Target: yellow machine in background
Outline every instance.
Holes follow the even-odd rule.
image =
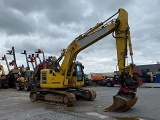
[[[1,58],[3,59],[0,59],[1,60],[5,61],[6,63],[6,65],[8,70],[8,74],[6,74],[6,76],[4,72],[1,73],[4,75],[2,76],[0,77],[2,88],[9,88],[7,87],[11,88],[15,88],[15,82],[18,76],[19,70],[18,68],[10,69],[7,59],[6,55],[3,55],[5,56]],[[5,67],[1,66],[2,71],[5,71],[4,70],[4,68]]]
[[[0,74],[1,72],[0,77],[0,88],[8,88],[9,84],[8,86],[8,79],[6,75],[5,74],[4,68],[3,65],[0,64]]]
[[[63,103],[69,106],[73,104],[77,97],[80,96],[88,100],[92,100],[96,98],[96,93],[94,90],[81,88],[84,84],[84,80],[83,65],[76,61],[77,54],[86,48],[112,33],[114,38],[116,39],[117,57],[118,65],[120,74],[123,79],[122,82],[123,86],[120,89],[117,95],[114,96],[114,103],[109,109],[105,109],[105,111],[123,111],[133,106],[137,102],[137,97],[135,97],[136,85],[136,81],[133,77],[133,65],[134,67],[133,61],[132,54],[133,56],[130,37],[130,33],[128,23],[128,13],[123,9],[119,9],[119,11],[108,19],[103,22],[97,24],[92,28],[83,34],[79,36],[74,40],[72,42],[66,49],[62,50],[61,56],[54,62],[50,65],[49,70],[46,66],[46,69],[42,69],[40,73],[40,85],[42,89],[40,90],[30,92],[30,99],[33,101],[40,100],[63,104]],[[127,56],[127,51],[129,45],[129,47],[132,63],[128,66],[125,65],[125,61]],[[130,70],[128,74],[129,78],[125,73],[126,68]],[[113,17],[118,14],[118,19],[110,19]],[[132,87],[130,83],[134,84],[134,87]],[[124,87],[125,89],[127,91],[124,91]],[[118,105],[115,104],[118,103]]]
[[[20,72],[18,77],[15,83],[17,91],[18,90],[30,91],[32,88],[33,73],[33,70],[31,70],[25,69],[23,65],[20,67]]]
[[[5,74],[5,73],[3,65],[0,64],[0,68],[1,76],[4,76]]]

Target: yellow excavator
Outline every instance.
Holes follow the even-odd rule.
[[[24,66],[23,64],[20,68],[20,71],[17,79],[16,80],[15,85],[17,90],[19,90],[30,91],[32,88],[33,72],[33,70],[29,70],[24,68]]]
[[[110,107],[104,109],[104,111],[110,111],[108,112],[117,111],[123,111],[128,109],[134,105],[137,101],[136,92],[137,85],[136,80],[133,75],[133,67],[134,69],[133,56],[132,47],[128,22],[128,13],[124,9],[120,8],[117,13],[112,16],[103,22],[97,23],[94,27],[89,29],[88,31],[74,39],[71,43],[67,48],[62,50],[61,55],[59,58],[52,62],[51,66],[49,68],[45,68],[41,69],[40,74],[40,84],[41,90],[30,91],[30,99],[33,101],[39,100],[46,101],[53,103],[64,104],[71,107],[76,100],[76,98],[80,96],[88,100],[92,100],[96,98],[96,93],[94,90],[83,88],[84,82],[84,78],[83,65],[79,62],[76,61],[77,54],[86,48],[97,42],[108,35],[112,34],[116,41],[117,57],[118,64],[120,77],[121,81],[121,86],[117,94],[118,95],[113,96],[114,102]],[[130,52],[131,60],[131,65],[126,65],[127,52],[128,46]],[[117,15],[119,16],[115,19],[113,17]]]

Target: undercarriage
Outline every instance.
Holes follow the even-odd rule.
[[[96,92],[93,90],[78,88],[69,88],[67,89],[60,90],[52,89],[44,89],[33,91],[30,92],[30,97],[31,101],[42,101],[53,104],[60,105],[66,105],[67,107],[72,106],[73,106],[75,101],[80,97],[86,100],[92,100],[96,98]]]

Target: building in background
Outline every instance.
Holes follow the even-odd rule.
[[[160,83],[160,65],[158,61],[157,64],[153,64],[143,65],[137,65],[138,68],[140,72],[140,77],[141,77],[143,82],[146,83],[144,82],[148,83],[152,82],[156,82]]]
[[[140,75],[139,76],[142,80],[143,83],[152,83],[150,82],[160,83],[160,64],[158,61],[157,64],[140,65],[139,66],[138,64],[136,69],[138,69]],[[101,76],[108,77],[113,77],[118,73],[115,71],[111,72],[101,73],[93,73],[87,74],[87,78],[91,80],[93,79],[93,76],[99,76],[97,77]],[[98,80],[100,80],[99,78]]]

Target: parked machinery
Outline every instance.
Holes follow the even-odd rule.
[[[10,62],[9,63],[10,66],[13,66],[13,69],[10,69],[9,74],[8,72],[9,86],[11,88],[15,88],[15,83],[17,79],[18,75],[18,74],[20,71],[20,70],[17,65],[15,53],[15,50],[13,46],[11,50],[7,50],[7,53],[5,54],[12,55],[13,56],[13,60]]]
[[[91,73],[91,81],[93,86],[99,85],[100,82],[104,80],[106,79],[102,76],[102,75],[94,73]]]
[[[42,50],[38,49],[38,51],[34,53],[38,53],[36,55],[34,54],[28,55],[26,50],[25,49],[23,53],[20,54],[24,54],[26,58],[27,67],[26,68],[22,65],[20,68],[20,73],[18,79],[17,77],[16,85],[16,89],[19,90],[23,90],[28,91],[38,89],[40,88],[39,81],[40,74],[40,70],[44,68],[44,66],[45,68],[48,62],[49,61],[45,60],[44,53]],[[43,63],[41,60],[39,56],[40,53],[43,53]],[[33,69],[34,70],[30,70],[29,62],[31,62]],[[38,58],[39,60],[39,64],[38,64],[36,59]]]
[[[19,90],[29,91],[33,89],[32,82],[33,84],[33,70],[31,70],[25,69],[23,65],[20,67],[20,72],[16,81],[15,86],[16,84],[16,89]]]
[[[76,96],[80,96],[88,100],[92,100],[96,98],[96,93],[94,90],[81,88],[84,84],[83,65],[76,61],[77,54],[84,49],[100,40],[111,33],[115,33],[116,44],[117,52],[117,58],[119,69],[121,76],[121,86],[118,93],[114,97],[114,102],[112,106],[103,111],[122,111],[126,110],[134,105],[138,99],[135,94],[137,86],[136,84],[136,80],[133,76],[133,67],[134,69],[133,58],[132,47],[130,37],[130,33],[128,23],[128,13],[123,9],[119,9],[119,11],[108,19],[103,22],[97,24],[92,28],[83,34],[79,36],[74,40],[71,43],[66,49],[62,50],[61,55],[57,60],[52,62],[52,68],[46,69],[48,68],[41,69],[40,74],[40,84],[41,90],[37,90],[30,92],[30,99],[33,101],[39,100],[52,102],[53,103],[64,104],[71,107],[76,100]],[[126,61],[128,45],[130,52],[131,60],[131,64],[127,66],[125,65]],[[118,14],[118,18],[113,20],[109,21],[111,18]],[[129,73],[125,73],[125,69],[129,68]]]
[[[29,62],[28,59],[28,55],[26,50],[25,50],[20,54],[24,54],[25,56],[27,67],[27,68],[25,69],[30,70]]]
[[[18,76],[18,74],[20,70],[17,68],[15,63],[13,59],[12,62],[8,63],[8,61],[6,55],[4,55],[4,58],[3,56],[1,60],[5,61],[6,63],[7,68],[8,70],[8,74],[2,76],[4,77],[2,77],[3,79],[6,78],[3,82],[5,82],[5,86],[7,86],[5,88],[7,88],[8,85],[9,88],[15,88],[15,82]],[[10,69],[9,65],[14,65],[14,68],[12,69]]]
[[[9,64],[15,67],[13,68],[16,69],[18,68],[17,65],[16,61],[15,50],[13,46],[11,50],[7,50],[7,54],[9,55],[13,55],[13,59]]]
[[[110,76],[104,76],[105,78],[105,80],[100,81],[99,84],[101,86],[113,87],[115,84],[120,85],[121,85],[121,81],[120,77],[121,73],[120,75],[118,71],[113,72],[115,73],[108,75]],[[139,86],[142,85],[142,79],[140,77],[140,72],[138,68],[139,67],[134,66],[133,75],[134,79],[135,77],[137,81],[137,85]],[[130,70],[125,70],[128,71]]]
[[[29,91],[35,89],[36,85],[37,84],[39,84],[35,81],[34,72],[34,71],[36,65],[34,65],[34,64],[36,60],[35,56],[34,55],[34,54],[28,56],[27,53],[27,52],[25,49],[23,53],[20,54],[24,54],[26,58],[27,67],[25,68],[23,64],[20,68],[20,73],[18,79],[17,77],[16,85],[16,89],[18,90],[22,90]],[[31,62],[33,69],[33,70],[30,70],[29,62]]]

